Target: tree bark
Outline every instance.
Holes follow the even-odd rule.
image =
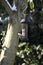
[[[19,30],[20,26],[20,21],[23,16],[23,13],[22,15],[23,11],[22,7],[23,8],[24,5],[26,8],[27,4],[26,0],[14,0],[17,6],[18,11],[17,12],[13,12],[13,15],[10,15],[11,19],[8,25],[7,33],[6,34],[5,41],[2,47],[3,47],[1,54],[0,61],[0,65],[13,65],[15,60],[16,53],[18,45],[19,40],[18,35]],[[25,4],[25,5],[22,4],[26,3]],[[21,12],[21,8],[22,9],[22,10]],[[21,4],[20,5],[20,3],[21,3]],[[22,6],[22,5],[23,5],[23,6]]]
[[[14,27],[14,25],[10,25],[10,27],[8,24],[8,28],[6,36],[5,41],[3,45],[3,49],[2,49],[0,61],[1,61],[1,65],[13,65],[15,57],[16,51],[17,51],[18,41],[18,27],[19,29],[18,24],[17,22]]]

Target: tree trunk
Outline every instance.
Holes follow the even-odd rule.
[[[21,2],[24,2],[25,3],[25,7],[27,2],[26,2],[26,0],[15,0],[19,2],[17,4],[18,6],[17,6],[18,8],[17,9],[19,10],[13,14],[11,17],[11,21],[9,22],[9,24],[8,24],[8,29],[7,29],[6,37],[5,37],[5,41],[3,45],[3,48],[1,53],[1,57],[0,57],[0,65],[13,65],[15,60],[15,55],[16,55],[17,47],[18,47],[18,41],[19,41],[19,38],[18,37],[19,28],[20,28],[19,26],[20,26],[20,19],[21,19],[21,16],[23,11],[21,11],[21,8],[23,8],[22,3]],[[21,3],[21,4],[20,3]],[[20,5],[19,4],[20,4]],[[22,7],[21,6],[22,6]]]
[[[3,45],[3,49],[2,49],[0,61],[1,61],[1,65],[13,65],[15,57],[15,53],[17,49],[18,43],[18,34],[17,36],[18,32],[18,27],[19,29],[18,24],[17,22],[14,27],[14,25],[10,25],[10,28],[8,24],[8,28],[6,36],[5,41]],[[14,42],[15,42],[15,43],[14,44]]]

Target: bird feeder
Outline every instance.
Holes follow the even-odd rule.
[[[22,32],[22,40],[27,41],[28,39],[28,22],[24,19],[23,19],[19,22],[21,22]]]

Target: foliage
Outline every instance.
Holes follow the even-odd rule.
[[[30,45],[30,43],[29,42],[27,43],[26,42],[21,43],[18,45],[18,51],[17,51],[16,62],[15,65],[43,65],[43,58],[42,57],[43,57],[43,47],[42,47],[42,44],[36,45],[34,43],[33,45]],[[23,44],[21,45],[21,44]],[[22,46],[22,45],[24,45]]]

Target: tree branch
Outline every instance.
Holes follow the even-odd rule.
[[[9,0],[5,0],[9,7],[10,7],[11,11],[17,11],[17,8],[14,3],[13,8],[8,1]]]
[[[13,13],[9,6],[5,0],[1,0],[2,4],[3,5],[10,16],[14,14]]]

